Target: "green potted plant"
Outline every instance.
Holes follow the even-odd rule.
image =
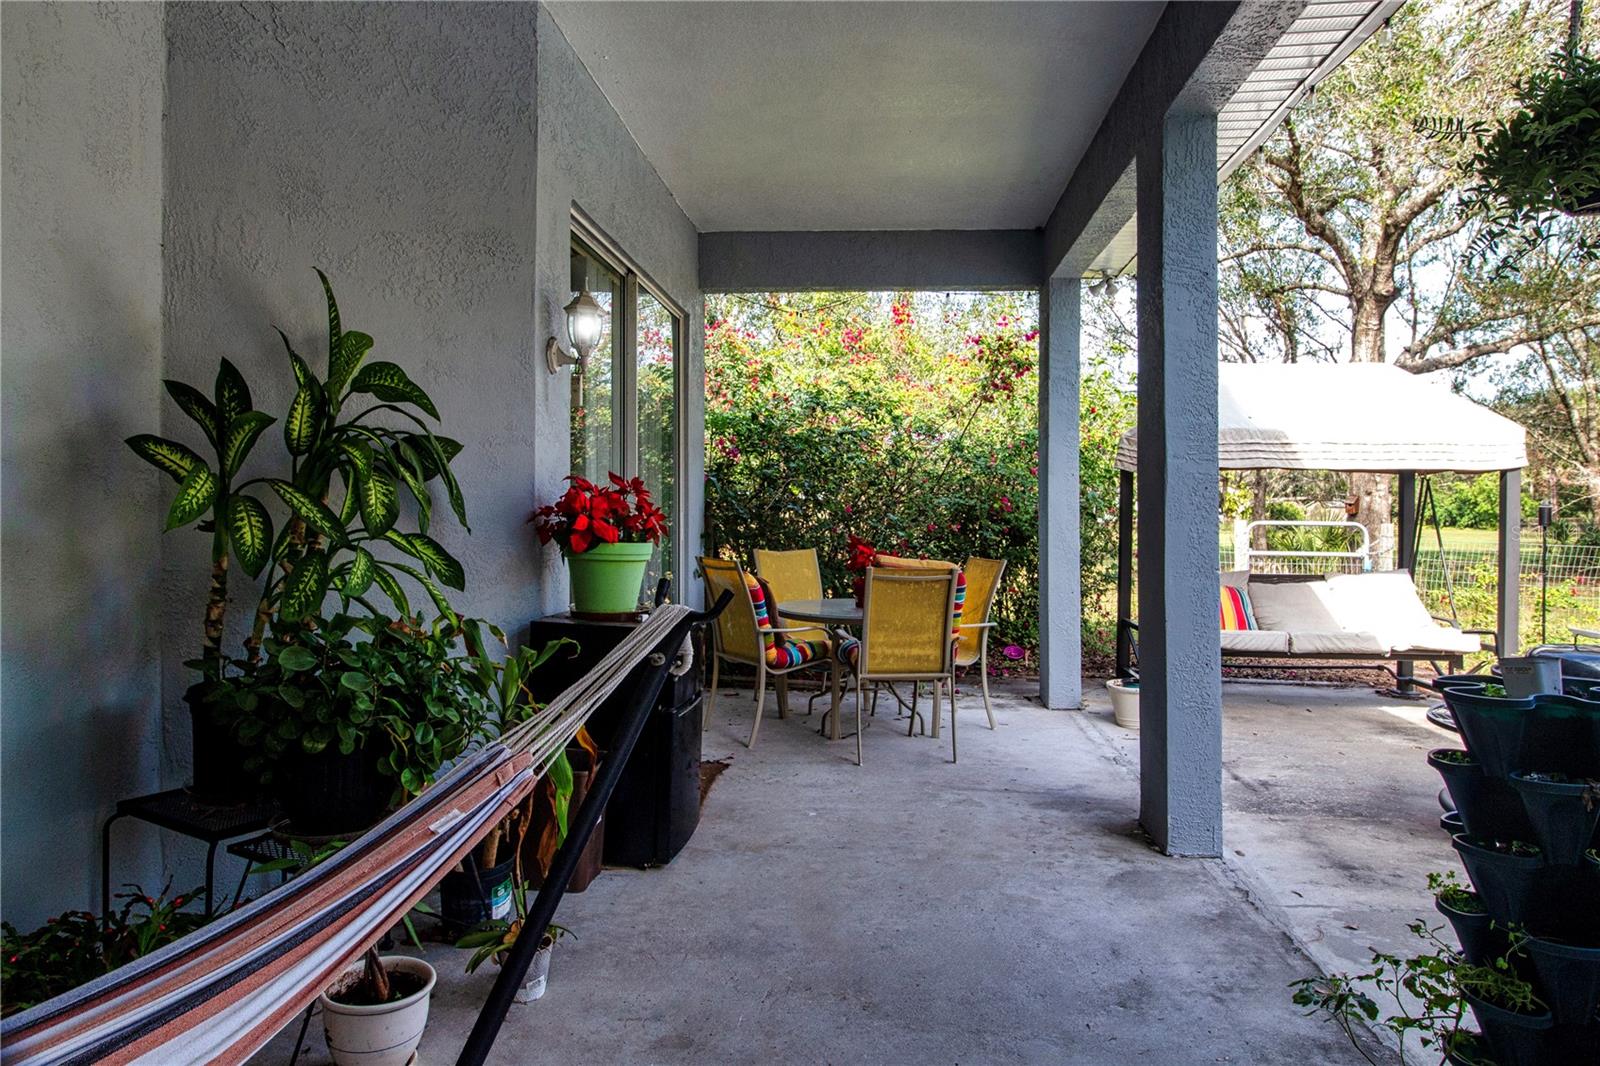
[[[211,398],[186,383],[168,379],[163,383],[172,400],[201,430],[212,456],[210,461],[179,441],[148,434],[130,436],[125,442],[135,453],[178,483],[165,520],[165,531],[190,526],[210,536],[210,580],[204,607],[200,656],[185,664],[199,670],[200,678],[183,694],[191,714],[193,754],[193,794],[202,801],[225,804],[248,798],[247,778],[241,771],[242,756],[231,738],[224,697],[236,678],[222,650],[227,608],[230,559],[235,557],[253,579],[266,565],[272,520],[260,499],[234,486],[234,480],[264,430],[276,420],[270,415],[253,409],[251,393],[245,379],[229,360],[221,359]]]
[[[539,507],[530,518],[543,545],[556,542],[568,564],[574,612],[581,615],[608,616],[633,613],[638,608],[642,583],[651,554],[668,530],[663,512],[655,506],[645,483],[639,478],[626,479],[611,472],[609,485],[598,485],[574,474],[566,479],[571,485],[555,503]]]
[[[1428,876],[1429,890],[1434,893],[1436,909],[1449,920],[1465,957],[1469,962],[1480,964],[1504,955],[1508,947],[1504,930],[1496,926],[1478,894],[1460,883],[1453,872],[1442,874],[1433,873]]]
[[[419,621],[336,613],[265,639],[266,660],[256,670],[250,692],[258,697],[238,701],[237,734],[257,752],[255,764],[299,835],[318,837],[358,831],[374,823],[386,810],[426,787],[440,767],[462,753],[470,741],[482,734],[492,708],[466,679],[461,621],[451,613],[425,628]]]

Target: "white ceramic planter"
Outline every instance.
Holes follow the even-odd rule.
[[[515,993],[515,1002],[526,1003],[537,1000],[545,994],[553,950],[553,941],[547,936],[531,962],[523,984]]]
[[[412,1059],[427,1023],[431,993],[436,981],[436,972],[426,961],[407,956],[383,956],[382,962],[387,970],[411,974],[422,978],[425,984],[420,991],[396,1002],[372,1006],[358,1006],[334,1002],[325,991],[320,998],[326,1039],[335,1066],[406,1066]],[[362,970],[362,961],[352,964],[330,988],[337,987]]]
[[[1106,687],[1110,694],[1113,709],[1114,719],[1118,725],[1136,731],[1139,727],[1139,689],[1137,681],[1128,682],[1118,679],[1113,679],[1106,682]]]

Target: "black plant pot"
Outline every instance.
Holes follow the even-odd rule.
[[[1524,734],[1518,763],[1509,770],[1537,770],[1580,778],[1594,777],[1600,772],[1600,702],[1568,695],[1535,697],[1534,713]]]
[[[511,892],[515,889],[512,880],[516,858],[514,851],[501,863],[487,870],[479,868],[476,851],[464,861],[465,870],[448,873],[440,882],[440,918],[450,935],[458,936],[496,917],[507,918],[512,908]]]
[[[1481,900],[1492,918],[1502,926],[1509,924],[1529,925],[1531,920],[1547,920],[1547,899],[1541,891],[1542,875],[1545,869],[1542,856],[1516,855],[1494,849],[1488,843],[1463,834],[1453,838],[1453,843]]]
[[[1527,938],[1521,949],[1532,961],[1542,999],[1549,1003],[1555,1021],[1562,1024],[1583,1025],[1593,1023],[1600,1009],[1600,947],[1583,947],[1537,938]],[[1596,1046],[1600,1046],[1600,1029],[1594,1035]]]
[[[1485,1041],[1489,1046],[1495,1066],[1552,1066],[1561,1060],[1553,1057],[1556,1050],[1551,1029],[1555,1022],[1549,1011],[1538,1014],[1521,1014],[1486,1002],[1467,992],[1465,997],[1477,1021]]]
[[[1534,708],[1534,698],[1514,699],[1489,697],[1464,686],[1444,688],[1443,694],[1468,750],[1480,765],[1484,774],[1502,780],[1512,771],[1520,768],[1524,734]]]
[[[248,752],[236,742],[230,724],[220,718],[214,706],[206,700],[211,683],[203,681],[190,686],[183,695],[191,716],[193,782],[189,787],[190,794],[200,802],[220,806],[233,806],[252,800],[257,792],[255,779],[244,768]]]
[[[313,755],[294,745],[275,765],[273,776],[275,798],[289,821],[288,832],[302,837],[336,837],[356,835],[375,824],[387,812],[395,781],[379,772],[377,754],[364,746],[345,756],[332,744]]]
[[[1440,828],[1449,836],[1453,837],[1466,832],[1466,826],[1459,812],[1451,809],[1440,816],[1439,823]]]
[[[1473,965],[1488,965],[1496,958],[1503,957],[1509,948],[1505,930],[1496,926],[1490,915],[1485,911],[1476,912],[1459,910],[1449,907],[1441,900],[1436,898],[1436,909],[1449,920],[1461,947],[1463,956]]]
[[[1587,781],[1563,782],[1537,779],[1526,773],[1514,773],[1509,780],[1519,794],[1534,835],[1550,864],[1566,866],[1578,865],[1594,841],[1596,828],[1600,821],[1600,787],[1591,786]]]
[[[1495,840],[1529,839],[1531,831],[1518,796],[1504,781],[1487,776],[1477,761],[1465,763],[1450,761],[1445,754],[1455,749],[1438,749],[1429,753],[1428,762],[1442,777],[1456,811],[1460,814],[1466,832],[1472,836]]]

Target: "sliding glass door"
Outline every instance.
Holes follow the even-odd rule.
[[[671,532],[652,556],[645,592],[649,595],[660,577],[676,580],[673,546],[681,517],[679,507],[681,384],[678,369],[683,320],[681,312],[597,232],[575,218],[571,258],[571,293],[588,290],[608,312],[600,343],[583,366],[573,368],[571,391],[571,470],[593,481],[604,482],[611,473],[642,478],[667,516]]]

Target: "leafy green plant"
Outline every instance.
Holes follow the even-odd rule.
[[[434,509],[429,484],[438,481],[458,522],[469,531],[463,495],[449,464],[462,449],[458,441],[434,434],[428,422],[440,419],[433,401],[396,363],[366,360],[375,343],[369,334],[344,328],[330,281],[319,269],[327,308],[328,338],[327,373],[320,378],[279,330],[297,387],[284,421],[284,443],[290,458],[290,478],[257,478],[289,507],[292,516],[275,538],[269,525],[252,544],[251,563],[277,560],[277,573],[268,577],[246,647],[246,661],[256,663],[266,630],[275,621],[291,624],[316,615],[331,590],[345,601],[358,600],[378,614],[363,598],[375,585],[403,618],[413,613],[399,577],[409,577],[425,589],[443,615],[451,612],[437,584],[459,590],[465,587],[464,567],[429,534]],[[401,530],[403,493],[415,508],[415,530]],[[417,565],[391,561],[374,550],[383,545],[410,558]],[[351,414],[363,397],[371,402]]]
[[[1549,1008],[1537,995],[1531,983],[1521,977],[1506,957],[1493,959],[1488,965],[1460,964],[1454,971],[1454,978],[1463,993],[1507,1010],[1522,1014],[1538,1014]]]
[[[116,897],[124,903],[106,919],[86,911],[70,911],[48,920],[44,926],[23,935],[9,923],[0,923],[0,982],[5,987],[3,1013],[8,1015],[68,991],[171,942],[206,923],[206,917],[183,909],[202,895],[198,888],[167,899],[170,883],[153,897],[134,885]]]
[[[271,517],[259,499],[233,487],[233,481],[264,430],[275,421],[273,416],[253,409],[250,389],[238,369],[225,357],[220,363],[211,398],[184,382],[168,379],[163,383],[172,400],[201,429],[213,456],[210,462],[181,442],[149,434],[127,437],[126,444],[139,456],[173,479],[178,486],[165,520],[165,530],[191,526],[211,535],[211,576],[205,606],[199,666],[207,679],[220,679],[225,665],[221,647],[227,605],[229,560],[235,556],[253,578],[266,562],[260,546],[270,535]]]
[[[1450,946],[1438,937],[1439,928],[1417,919],[1407,927],[1429,950],[1408,956],[1374,951],[1367,972],[1321,976],[1292,982],[1293,1002],[1307,1013],[1327,1015],[1338,1024],[1361,1055],[1370,1063],[1377,1064],[1358,1033],[1365,1026],[1379,1026],[1396,1037],[1399,1064],[1407,1063],[1407,1040],[1416,1039],[1424,1049],[1439,1048],[1448,1035],[1460,1029],[1466,1006],[1454,974],[1463,963]]]
[[[265,639],[266,660],[256,668],[249,685],[239,689],[234,709],[236,738],[257,753],[251,761],[267,781],[292,751],[315,755],[332,746],[345,756],[362,749],[375,759],[380,773],[394,780],[396,800],[420,792],[444,764],[460,754],[471,740],[482,735],[493,708],[480,689],[468,682],[471,664],[461,650],[461,626],[455,615],[445,616],[426,629],[413,621],[335,614],[329,618]]]

